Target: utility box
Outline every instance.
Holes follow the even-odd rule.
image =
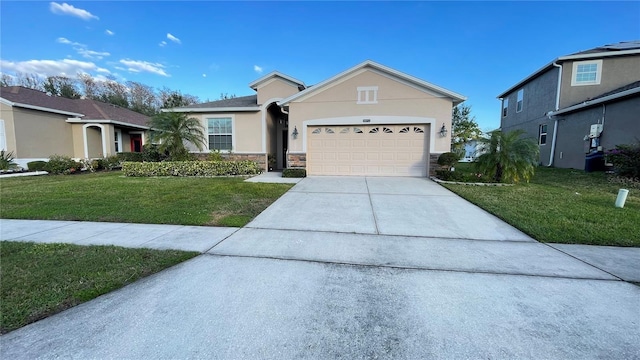
[[[589,138],[595,138],[599,137],[603,130],[603,125],[601,124],[593,124],[592,126],[591,124]]]

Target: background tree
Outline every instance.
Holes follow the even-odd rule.
[[[43,89],[43,84],[42,80],[38,75],[34,74],[21,73],[17,73],[15,79],[14,84],[20,86],[31,89],[42,91]]]
[[[79,99],[81,96],[76,84],[76,80],[69,78],[65,76],[50,76],[45,79],[43,84],[43,88],[45,92],[49,93],[54,96],[58,96],[73,99]]]
[[[84,73],[79,73],[77,76],[80,91],[84,96],[85,98],[95,100],[100,100],[100,87],[91,75]]]
[[[217,100],[224,100],[229,99],[236,98],[236,95],[234,94],[229,95],[228,93],[221,93],[219,99]]]
[[[130,81],[126,83],[129,90],[130,99],[129,103],[131,110],[150,116],[154,115],[158,112],[159,108],[158,100],[153,88],[138,82]]]
[[[161,112],[152,117],[148,125],[151,127],[150,139],[152,143],[159,143],[159,152],[168,153],[170,160],[186,160],[190,158],[190,154],[185,146],[185,142],[193,144],[200,150],[204,149],[205,134],[205,130],[199,119],[188,117],[186,113],[170,112]]]
[[[451,151],[457,154],[461,159],[465,154],[465,143],[477,139],[483,134],[479,127],[474,116],[471,116],[471,107],[466,105],[461,104],[453,108],[452,117]]]
[[[98,88],[99,90],[99,95],[98,99],[101,101],[119,106],[125,108],[130,108],[128,96],[129,96],[128,89],[126,86],[114,80],[110,80],[102,82]]]
[[[500,130],[496,130],[489,133],[489,138],[479,138],[481,154],[476,161],[476,166],[482,173],[493,176],[494,181],[499,182],[509,182],[516,183],[522,180],[529,181],[534,174],[538,162],[539,152],[539,148],[535,139],[523,137],[526,133],[522,130],[516,130],[505,133]]]
[[[160,90],[159,96],[162,109],[167,109],[186,106],[199,103],[199,100],[197,96],[187,94],[183,94],[179,91],[172,90],[165,87]]]

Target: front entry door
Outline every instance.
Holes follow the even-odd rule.
[[[284,129],[286,130],[282,130],[282,140],[283,138],[282,145],[283,145],[282,152],[282,156],[283,162],[282,167],[285,168],[287,167],[287,158],[288,138],[288,130]]]
[[[142,136],[139,134],[132,134],[130,135],[131,139],[131,151],[134,152],[142,152]]]

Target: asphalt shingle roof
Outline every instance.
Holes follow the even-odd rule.
[[[215,101],[198,104],[195,104],[184,107],[175,108],[175,109],[192,108],[221,108],[234,107],[232,108],[241,107],[257,107],[257,95],[248,95],[250,96],[245,96]]]
[[[12,102],[42,107],[67,112],[83,114],[83,119],[90,120],[109,120],[118,121],[135,125],[146,126],[149,117],[131,110],[114,105],[95,100],[85,99],[71,99],[55,96],[50,96],[43,92],[19,86],[0,87],[0,97]]]

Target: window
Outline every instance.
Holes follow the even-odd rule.
[[[209,150],[232,150],[233,146],[233,124],[231,118],[208,118],[208,134]]]
[[[377,104],[377,98],[378,86],[370,86],[368,87],[357,87],[358,95],[357,104]]]
[[[114,139],[115,151],[116,153],[121,152],[122,152],[121,145],[121,131],[119,130],[115,130],[114,135]]]
[[[547,136],[547,126],[546,124],[543,124],[539,125],[539,145],[544,145],[546,144]]]
[[[573,69],[572,86],[591,85],[596,85],[600,84],[601,76],[602,64],[602,60],[596,60],[592,61],[573,62]]]
[[[523,107],[523,89],[520,89],[517,93],[517,98],[516,111],[517,113],[522,111]]]
[[[502,116],[505,117],[507,116],[508,112],[508,98],[504,98],[506,99],[503,99]]]

